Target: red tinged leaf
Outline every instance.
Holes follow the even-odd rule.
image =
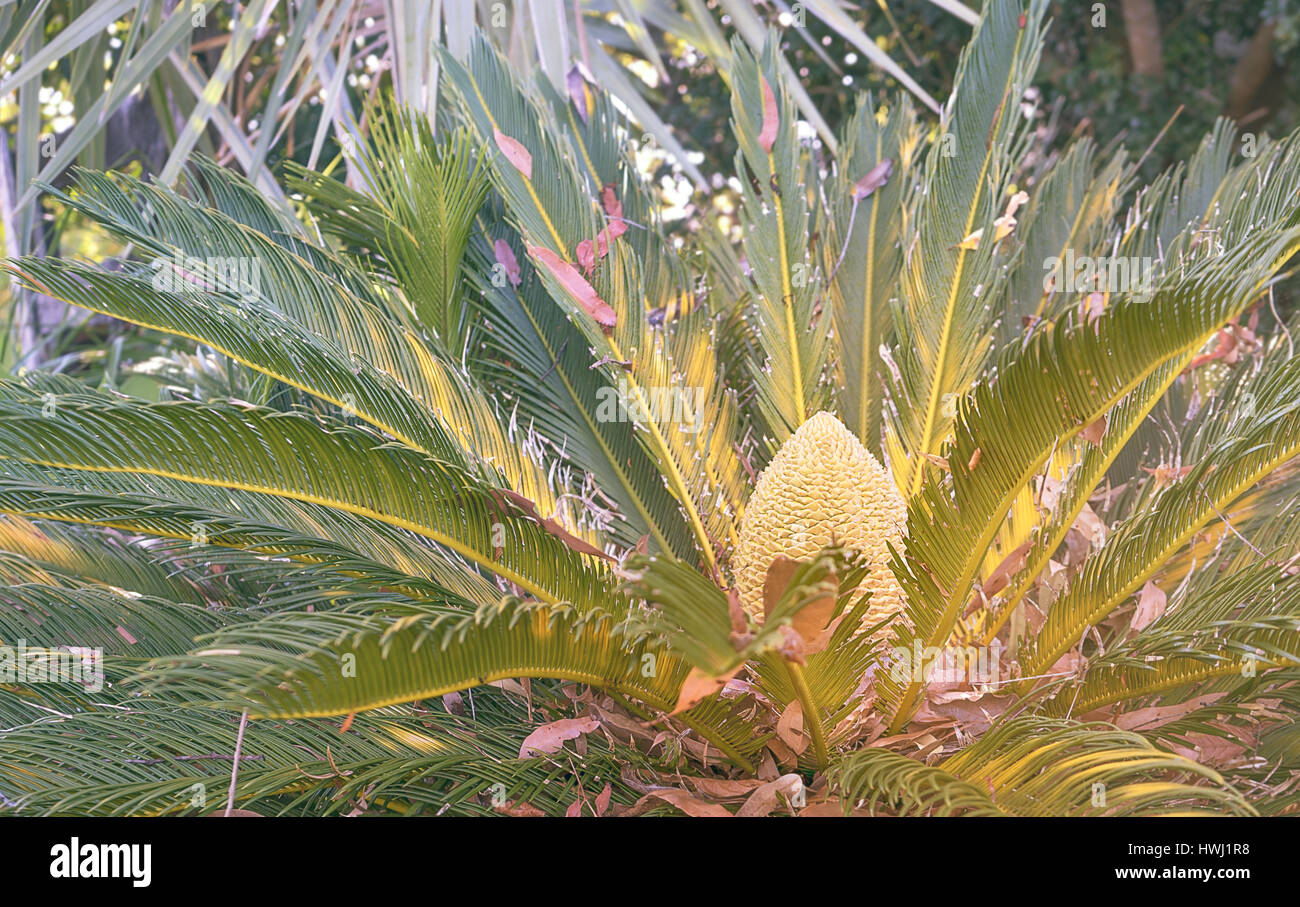
[[[576,255],[578,262],[585,273],[590,274],[594,269],[597,260],[595,252],[595,246],[592,240],[582,240],[576,248]]]
[[[494,138],[498,147],[512,165],[523,174],[525,178],[531,180],[532,160],[531,154],[524,145],[515,139],[502,133],[499,129],[494,129]]]
[[[765,152],[770,152],[776,139],[779,125],[779,115],[776,99],[772,89],[766,79],[760,74],[760,80],[763,103],[763,117],[761,130],[758,139],[760,145]]]
[[[886,185],[892,175],[894,164],[892,158],[884,158],[864,176],[856,182],[852,191],[853,200],[859,201],[864,200],[880,188]]]
[[[622,219],[622,207],[621,202],[617,197],[613,184],[606,184],[603,188],[601,194],[601,200],[605,211],[610,217]]]
[[[547,248],[529,245],[527,249],[530,256],[548,270],[581,307],[599,324],[605,327],[612,327],[616,324],[617,316],[613,309],[599,297],[595,290],[575,267]]]
[[[506,272],[508,278],[513,286],[519,286],[521,282],[521,270],[517,259],[510,245],[504,239],[497,239],[494,244],[494,251],[497,262],[502,265]]]
[[[584,271],[590,274],[598,261],[608,254],[612,242],[626,232],[627,226],[622,217],[623,209],[612,185],[606,185],[601,192],[601,201],[605,212],[609,218],[608,224],[599,232],[594,240],[584,240],[576,247],[576,256]]]

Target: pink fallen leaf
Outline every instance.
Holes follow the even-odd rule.
[[[612,794],[612,787],[610,782],[606,782],[606,784],[602,791],[595,799],[595,809],[597,817],[604,816],[610,805]]]
[[[1105,313],[1107,302],[1107,293],[1095,291],[1083,296],[1078,308],[1081,320],[1090,327]]]
[[[577,738],[598,728],[599,724],[593,717],[561,719],[538,727],[525,738],[520,749],[520,758],[530,758],[535,755],[559,752],[565,741]]]
[[[538,246],[528,245],[527,250],[532,257],[548,270],[585,312],[603,326],[612,327],[616,324],[617,316],[613,309],[603,300],[575,267],[547,248]]]
[[[597,259],[594,242],[588,239],[580,242],[576,248],[576,256],[579,264],[585,273],[590,274],[594,269]]]
[[[1140,631],[1144,629],[1164,614],[1167,603],[1167,595],[1161,588],[1152,581],[1148,581],[1141,589],[1137,606],[1130,623],[1131,630]]]
[[[494,138],[497,145],[508,161],[528,179],[531,180],[532,162],[532,156],[525,146],[517,140],[503,133],[498,129],[494,129]]]
[[[765,152],[770,152],[776,139],[779,125],[779,114],[776,99],[772,89],[766,79],[760,73],[760,81],[763,105],[763,116],[761,128],[758,138],[758,142]]]
[[[886,157],[855,183],[852,192],[852,198],[857,201],[864,200],[887,183],[892,174],[894,163],[892,159]]]
[[[521,270],[517,259],[509,243],[502,239],[494,241],[494,251],[497,262],[503,267],[509,280],[513,286],[519,286],[521,282]]]
[[[618,198],[613,184],[607,184],[602,188],[601,195],[601,201],[606,214],[621,221],[623,211],[621,202]]]

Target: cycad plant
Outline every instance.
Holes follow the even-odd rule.
[[[731,80],[741,247],[707,221],[673,236],[633,165],[625,122],[595,85],[521,84],[481,38],[462,62],[445,55],[438,119],[380,104],[355,162],[368,191],[301,169],[288,180],[301,217],[290,221],[245,180],[198,160],[181,194],[121,175],[83,172],[62,203],[126,241],[133,254],[111,267],[28,257],[9,266],[25,287],[178,339],[151,367],[170,383],[163,402],[142,402],[35,372],[0,383],[0,643],[0,809],[34,813],[598,813],[1104,814],[1292,811],[1297,803],[1300,622],[1294,459],[1300,448],[1300,363],[1270,287],[1300,244],[1300,135],[1277,141],[1218,128],[1190,163],[1137,190],[1123,153],[1103,161],[1088,141],[1044,161],[1023,108],[1042,37],[1043,3],[988,2],[939,123],[920,122],[907,100],[864,97],[832,160],[801,135],[774,39],[757,58],[737,42]]]

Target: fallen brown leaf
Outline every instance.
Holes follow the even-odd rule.
[[[798,700],[793,700],[783,711],[776,725],[776,731],[781,740],[785,742],[796,754],[803,754],[810,744],[810,740],[803,732],[803,723],[802,706]]]
[[[794,773],[789,773],[764,784],[755,790],[735,814],[738,817],[765,817],[775,810],[789,804],[800,796],[804,789],[802,777]]]
[[[1141,589],[1137,606],[1130,622],[1130,628],[1134,631],[1140,631],[1144,629],[1164,614],[1167,604],[1167,594],[1153,581],[1148,581]]]
[[[664,789],[649,793],[642,797],[633,807],[633,811],[652,799],[660,799],[692,817],[732,817],[731,812],[719,804],[707,802],[693,797],[685,791],[677,789]]]
[[[577,738],[584,734],[594,731],[599,727],[599,723],[592,717],[560,719],[541,726],[532,731],[525,739],[520,748],[520,758],[530,758],[535,755],[559,752],[565,741]]]

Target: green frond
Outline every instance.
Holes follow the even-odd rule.
[[[1140,735],[1098,723],[1089,724],[1027,716],[997,724],[979,740],[931,767],[884,750],[866,749],[845,757],[833,773],[834,783],[848,804],[866,801],[873,810],[880,805],[895,814],[1053,816],[1090,816],[1177,815],[1213,812],[1240,815],[1255,814],[1249,803],[1216,772],[1190,759],[1160,750]]]
[[[457,358],[463,355],[470,336],[469,309],[464,305],[461,269],[474,220],[489,191],[484,148],[472,154],[463,129],[442,140],[435,138],[430,120],[389,100],[371,103],[366,111],[370,143],[357,149],[351,161],[370,188],[373,199],[383,203],[387,216],[377,249],[390,265],[418,322],[431,334],[444,351]]]
[[[1250,816],[1255,811],[1237,790],[1232,789],[1217,772],[1191,760],[1158,749],[1141,735],[1122,731],[1105,724],[1086,724],[1028,716],[995,725],[977,742],[938,764],[940,769],[994,791],[994,801],[1005,811],[1026,816],[1103,815],[1173,815],[1211,811]]]
[[[830,775],[832,788],[845,802],[846,809],[860,804],[873,816],[879,807],[889,814],[903,816],[1005,816],[985,791],[941,769],[885,749],[867,748],[845,755],[834,767]]]
[[[141,594],[182,602],[199,603],[202,599],[196,583],[182,576],[155,554],[138,545],[130,544],[119,536],[92,528],[25,519],[14,515],[0,516],[0,583],[16,584],[29,581],[55,581],[56,577],[76,582],[110,586]]]
[[[133,473],[92,473],[31,465],[17,460],[5,460],[0,471],[0,512],[120,531],[184,543],[192,556],[216,560],[222,548],[331,569],[345,576],[402,589],[416,595],[440,600],[449,596],[476,605],[499,598],[499,588],[448,551],[430,544],[424,537],[381,521],[296,500]]]
[[[8,587],[0,592],[0,641],[10,646],[21,640],[30,647],[58,648],[64,646],[101,649],[105,654],[117,654],[142,659],[170,654],[189,647],[197,636],[210,632],[228,620],[223,615],[200,604],[179,603],[127,591],[88,587],[71,588],[39,583],[27,583]]]
[[[150,685],[199,682],[224,696],[223,706],[248,709],[254,717],[293,718],[344,715],[437,696],[508,678],[550,677],[586,683],[624,694],[665,712],[672,709],[686,669],[683,663],[652,640],[628,638],[618,630],[614,615],[597,609],[580,612],[566,606],[549,606],[504,599],[466,616],[414,614],[396,621],[345,613],[284,614],[231,626],[205,639],[201,648],[186,656],[159,659],[144,677]]]
[[[141,475],[295,501],[366,518],[420,535],[545,601],[596,602],[602,598],[602,572],[503,497],[459,469],[402,446],[390,444],[364,430],[340,426],[327,429],[306,417],[249,408],[181,403],[145,404],[95,395],[56,397],[51,417],[44,415],[40,397],[25,403],[8,395],[0,404],[0,456],[43,467],[85,474],[84,483],[93,490],[96,476],[118,474],[134,478]],[[538,575],[537,563],[543,559],[551,566],[549,580]],[[329,473],[316,468],[319,463],[332,464]]]
[[[489,691],[479,691],[473,730],[452,715],[393,708],[357,716],[348,732],[340,735],[337,721],[300,719],[289,722],[250,721],[245,731],[234,799],[236,806],[266,815],[343,815],[362,804],[400,815],[491,815],[500,807],[526,802],[549,815],[560,815],[579,797],[580,785],[593,797],[609,779],[614,803],[632,803],[640,794],[620,779],[619,767],[643,762],[637,750],[607,744],[601,735],[590,735],[587,753],[577,767],[566,755],[519,760],[519,746],[530,731],[522,705],[502,709]],[[180,701],[136,699],[75,713],[51,715],[0,732],[0,812],[93,815],[205,814],[224,811],[240,717],[190,706]],[[15,696],[0,689],[0,713]]]
[[[761,58],[753,57],[739,38],[732,42],[733,63],[730,71],[732,123],[739,147],[734,168],[741,186],[743,242],[755,292],[756,334],[766,358],[752,376],[757,406],[769,431],[773,450],[810,417],[827,407],[831,396],[825,378],[830,352],[830,318],[820,316],[816,310],[826,282],[809,250],[810,214],[806,186],[816,181],[809,174],[812,165],[798,138],[794,103],[778,70],[779,44],[774,34],[768,40]],[[774,123],[765,102],[774,101]]]
[[[605,418],[607,401],[618,398],[618,389],[599,368],[594,370],[585,339],[535,279],[524,280],[516,289],[507,280],[502,287],[476,276],[490,274],[493,260],[486,242],[474,243],[469,250],[477,287],[482,294],[481,313],[490,329],[484,332],[483,346],[493,354],[484,356],[474,365],[483,384],[509,389],[518,405],[516,419],[549,441],[574,466],[591,475],[600,493],[615,504],[618,512],[603,528],[628,550],[644,535],[659,549],[688,557],[693,550],[690,528],[671,492],[664,486],[658,467],[637,439],[633,421]],[[532,267],[514,246],[523,273],[532,274]],[[587,511],[600,512],[596,501]]]
[[[304,258],[310,248],[302,242],[286,250],[267,237],[164,190],[125,178],[81,173],[78,194],[63,201],[154,256],[147,270],[130,266],[116,273],[58,260],[28,258],[9,266],[21,279],[70,304],[209,345],[253,369],[331,403],[342,411],[418,448],[447,459],[476,461],[485,472],[501,471],[507,483],[549,513],[556,503],[544,471],[511,440],[487,398],[455,367],[390,318],[378,296],[359,295],[360,280],[342,284]]]
[[[1019,246],[1011,274],[1001,286],[1006,295],[998,334],[1001,345],[1021,337],[1039,319],[1050,320],[1066,316],[1071,307],[1077,306],[1080,297],[1063,286],[1047,290],[1045,283],[1052,259],[1061,260],[1063,269],[1071,253],[1077,258],[1106,254],[1104,246],[1123,197],[1129,188],[1130,179],[1125,167],[1125,153],[1122,149],[1099,167],[1095,160],[1098,150],[1090,139],[1076,141],[1048,171],[1030,196],[1013,237]]]
[[[1213,518],[1230,509],[1234,501],[1279,466],[1300,453],[1300,359],[1291,359],[1255,389],[1259,404],[1253,419],[1201,458],[1188,473],[1153,500],[1151,504],[1116,529],[1100,552],[1091,558],[1070,588],[1054,603],[1043,626],[1020,656],[1026,676],[1044,674],[1058,659],[1081,640],[1087,629],[1102,620],[1165,565],[1169,558]]]
[[[810,699],[827,730],[828,743],[833,744],[855,730],[846,720],[859,705],[863,677],[877,656],[877,644],[872,638],[873,628],[861,625],[869,604],[869,596],[858,597],[857,587],[864,574],[863,569],[834,562],[840,571],[836,608],[842,619],[831,634],[824,649],[806,655],[802,673]],[[753,666],[763,693],[782,710],[800,696],[789,672],[777,657],[769,654]],[[806,566],[807,573],[797,572],[782,600],[779,610],[790,604],[802,607],[811,595],[825,594],[819,584],[830,564],[823,558]]]
[[[1114,645],[1089,663],[1081,683],[1065,683],[1045,705],[1047,713],[1083,715],[1111,704],[1202,689],[1221,688],[1226,684],[1247,685],[1261,695],[1286,676],[1286,669],[1300,666],[1300,583],[1265,561],[1258,561],[1249,568],[1200,585],[1186,594],[1180,589],[1165,615],[1131,639]]]
[[[819,248],[821,264],[828,276],[834,323],[834,351],[844,422],[882,463],[884,381],[880,347],[891,334],[893,300],[904,257],[902,241],[910,198],[908,184],[919,153],[920,135],[914,111],[905,96],[892,105],[877,105],[871,94],[860,95],[855,114],[847,126],[835,178],[828,187],[831,210],[829,235]],[[854,200],[854,186],[886,160],[892,162],[889,180],[864,199]]]
[[[685,514],[705,566],[713,571],[719,564],[719,537],[711,527],[731,535],[733,514],[712,502],[740,484],[739,470],[731,456],[732,404],[713,383],[712,354],[705,337],[683,338],[684,347],[671,348],[650,321],[649,314],[689,288],[681,265],[653,230],[630,228],[625,235],[607,240],[608,251],[583,278],[614,315],[614,325],[600,325],[548,267],[534,272],[592,348],[609,385],[620,388],[619,399],[640,415],[638,438],[667,480],[668,488]],[[506,205],[510,220],[528,245],[557,256],[563,265],[578,274],[579,244],[596,243],[608,220],[601,201],[592,195],[569,144],[544,127],[551,121],[547,111],[519,89],[504,62],[479,36],[464,64],[448,56],[443,61],[463,116],[482,145],[498,145],[497,133],[520,144],[531,155],[530,173],[498,154],[492,161],[493,183]],[[689,417],[683,414],[682,387],[695,394]],[[547,174],[545,179],[532,179],[531,172]]]
[[[889,428],[888,451],[897,484],[906,499],[919,494],[930,469],[925,454],[938,455],[950,435],[957,402],[983,370],[995,312],[989,312],[999,243],[995,241],[994,220],[1002,215],[1008,200],[1004,192],[1013,170],[1012,148],[1020,129],[1019,102],[1036,68],[1041,45],[1046,3],[1036,0],[1025,9],[1019,0],[997,0],[988,4],[958,66],[952,96],[945,107],[940,130],[927,155],[924,168],[925,193],[919,198],[914,233],[903,238],[907,256],[896,315],[896,361],[901,379]],[[968,237],[982,229],[977,248],[963,248]]]
[[[1157,402],[1168,390],[1181,372],[1187,357],[1167,361],[1146,378],[1106,415],[1106,432],[1096,445],[1078,439],[1067,443],[1066,449],[1075,460],[1063,480],[1064,486],[1059,495],[1056,508],[1047,514],[1040,525],[1024,563],[994,606],[996,615],[984,634],[983,643],[988,644],[1011,616],[1064,541],[1075,521],[1115,460],[1130,442]]]
[[[1188,273],[1162,283],[1149,302],[1127,297],[1114,302],[1090,327],[1061,324],[1030,339],[1023,350],[1004,353],[994,382],[978,385],[959,408],[954,440],[946,450],[951,477],[931,477],[910,505],[905,555],[894,567],[909,599],[905,622],[895,630],[896,645],[909,649],[915,639],[928,646],[944,646],[966,602],[978,571],[1008,509],[1058,446],[1098,419],[1166,361],[1201,346],[1218,325],[1242,311],[1256,297],[1267,278],[1300,246],[1294,215],[1274,232],[1262,231],[1236,249],[1189,266]],[[915,682],[901,687],[890,678],[882,678],[880,690],[897,730],[910,714],[919,686]]]

